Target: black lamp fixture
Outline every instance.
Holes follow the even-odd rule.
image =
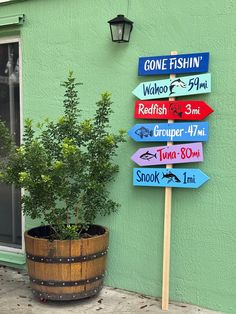
[[[128,19],[123,15],[119,14],[121,15],[117,15],[117,17],[108,21],[108,22],[110,25],[110,26],[112,41],[120,43],[129,42],[130,36],[133,26],[133,22]]]

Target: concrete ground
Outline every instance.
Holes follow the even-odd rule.
[[[170,303],[169,310],[168,312],[161,310],[161,306],[160,299],[152,298],[141,295],[117,289],[106,287],[96,296],[85,300],[64,302],[55,302],[49,301],[43,304],[33,297],[29,286],[28,276],[25,271],[11,269],[0,265],[0,314],[9,314],[13,313],[18,314],[62,314],[70,313],[85,314],[96,313],[100,314],[107,313],[117,314],[126,313],[151,313],[155,314],[162,313],[180,314],[184,313],[193,314],[207,314],[220,313],[204,309],[197,306],[179,303]]]

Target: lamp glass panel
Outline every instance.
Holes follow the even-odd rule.
[[[114,41],[120,41],[124,38],[122,38],[123,36],[123,25],[122,23],[118,23],[118,24],[111,25],[112,32],[112,36]]]
[[[124,30],[124,34],[123,39],[125,41],[129,41],[131,29],[131,25],[129,24],[125,24]]]

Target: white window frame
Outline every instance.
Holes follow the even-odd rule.
[[[11,2],[18,1],[16,0],[0,0],[0,5],[2,3]]]
[[[16,2],[25,1],[27,0],[0,0],[0,5],[3,4],[10,4]]]
[[[23,95],[22,90],[22,56],[21,41],[19,36],[9,36],[11,37],[6,37],[0,38],[0,44],[18,43],[19,47],[19,69],[20,69],[19,73],[19,77],[20,97],[20,143],[22,143],[23,129],[23,111],[22,106],[23,102],[22,95]],[[25,253],[24,233],[25,227],[25,216],[24,216],[22,211],[21,210],[21,215],[22,239],[21,248],[15,248],[8,246],[1,246],[0,244],[0,251],[4,252],[19,253]],[[21,194],[23,194],[23,190],[22,189]],[[0,0],[0,4],[2,2],[4,2]],[[13,0],[9,0],[7,1],[11,1]]]

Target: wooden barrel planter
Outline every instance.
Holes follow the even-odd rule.
[[[48,232],[48,226],[37,227],[25,232],[25,238],[26,250],[28,273],[30,278],[31,286],[34,295],[40,299],[51,300],[73,300],[85,298],[95,295],[100,291],[103,285],[103,279],[105,274],[106,258],[108,247],[108,230],[101,226],[95,225],[91,225],[93,237],[74,240],[55,240],[51,241],[40,237],[43,233]]]

